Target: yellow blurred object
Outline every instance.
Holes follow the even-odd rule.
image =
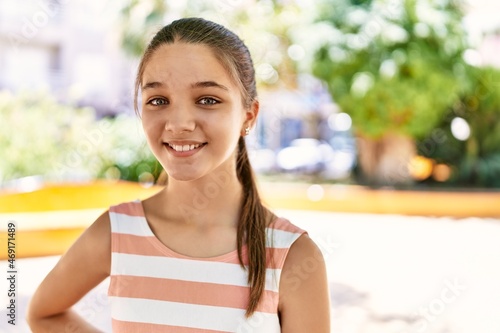
[[[159,186],[145,187],[138,183],[126,182],[95,181],[91,183],[61,184],[47,184],[35,191],[19,193],[11,191],[0,191],[0,220],[5,222],[0,223],[0,244],[7,244],[7,222],[16,222],[16,254],[17,258],[62,254],[93,221],[111,205],[138,199],[144,199],[158,192],[163,187]],[[359,186],[351,186],[320,184],[315,185],[296,183],[263,183],[259,184],[264,204],[273,209],[292,209],[360,213],[416,215],[463,217],[473,216],[482,217],[500,217],[500,192],[492,192],[399,191],[392,189],[372,189]],[[7,251],[0,251],[0,259],[6,259]]]
[[[424,180],[428,178],[432,175],[433,169],[433,160],[427,158],[422,156],[415,156],[409,163],[408,167],[410,173],[413,178],[420,181]]]
[[[155,186],[145,187],[136,182],[116,181],[96,181],[89,183],[84,183],[46,184],[40,189],[29,192],[0,191],[0,213],[21,212],[33,212],[67,210],[75,210],[95,208],[103,208],[126,201],[145,198],[154,194],[160,190],[161,186]]]
[[[145,187],[138,183],[119,181],[97,181],[89,183],[46,184],[42,188],[28,192],[16,192],[12,190],[6,190],[0,191],[0,221],[16,222],[16,258],[63,254],[69,247],[90,224],[111,205],[138,199],[144,199],[158,192],[163,187],[157,186]],[[4,244],[7,240],[6,223],[1,223],[0,228],[0,243]],[[3,250],[0,254],[0,259],[6,259],[7,252]]]

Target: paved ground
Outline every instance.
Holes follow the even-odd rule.
[[[307,230],[323,251],[327,262],[332,299],[332,332],[339,333],[500,333],[500,219],[459,219],[410,217],[383,215],[325,213],[301,211],[280,211],[279,213]],[[27,303],[36,286],[55,263],[59,257],[17,260],[19,265],[18,285],[18,314],[16,327],[9,326],[3,305],[0,312],[0,332],[29,332],[23,318]],[[86,319],[97,322],[102,329],[109,332],[109,311],[106,298],[106,282],[79,303],[76,307]],[[1,279],[0,290],[7,290],[6,279]],[[1,291],[2,304],[7,304],[6,292]],[[6,271],[6,263],[2,261],[2,268]]]

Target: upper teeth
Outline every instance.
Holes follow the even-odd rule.
[[[177,145],[169,144],[170,147],[179,152],[187,151],[192,150],[199,147],[201,144],[183,145]]]

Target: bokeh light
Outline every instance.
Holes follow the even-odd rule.
[[[318,184],[314,184],[310,186],[309,186],[307,190],[307,196],[309,200],[314,201],[320,201],[324,196],[324,190],[322,186]]]
[[[434,179],[439,182],[443,182],[447,181],[450,177],[452,172],[451,168],[448,165],[444,164],[438,164],[434,167],[432,175],[433,179]]]
[[[464,119],[460,117],[456,117],[452,120],[451,125],[451,131],[454,137],[459,140],[462,141],[466,141],[469,137],[471,133],[470,127],[467,121]]]
[[[415,156],[410,162],[408,167],[410,173],[413,178],[420,181],[424,180],[428,178],[432,175],[433,169],[433,162],[431,159],[421,156]]]

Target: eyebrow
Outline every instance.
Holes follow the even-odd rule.
[[[229,91],[229,89],[225,86],[214,81],[204,81],[200,82],[197,82],[192,84],[191,87],[194,88],[201,88],[214,87],[227,91]]]
[[[158,87],[162,87],[164,85],[160,82],[156,82],[156,81],[154,82],[149,82],[145,83],[142,87],[142,90],[158,88]]]
[[[192,89],[193,88],[202,88],[213,87],[221,89],[226,91],[230,90],[225,86],[214,81],[200,81],[202,82],[198,82],[191,84]],[[163,83],[156,81],[152,81],[154,82],[149,82],[145,83],[142,87],[142,90],[152,89],[157,88],[164,87]]]

